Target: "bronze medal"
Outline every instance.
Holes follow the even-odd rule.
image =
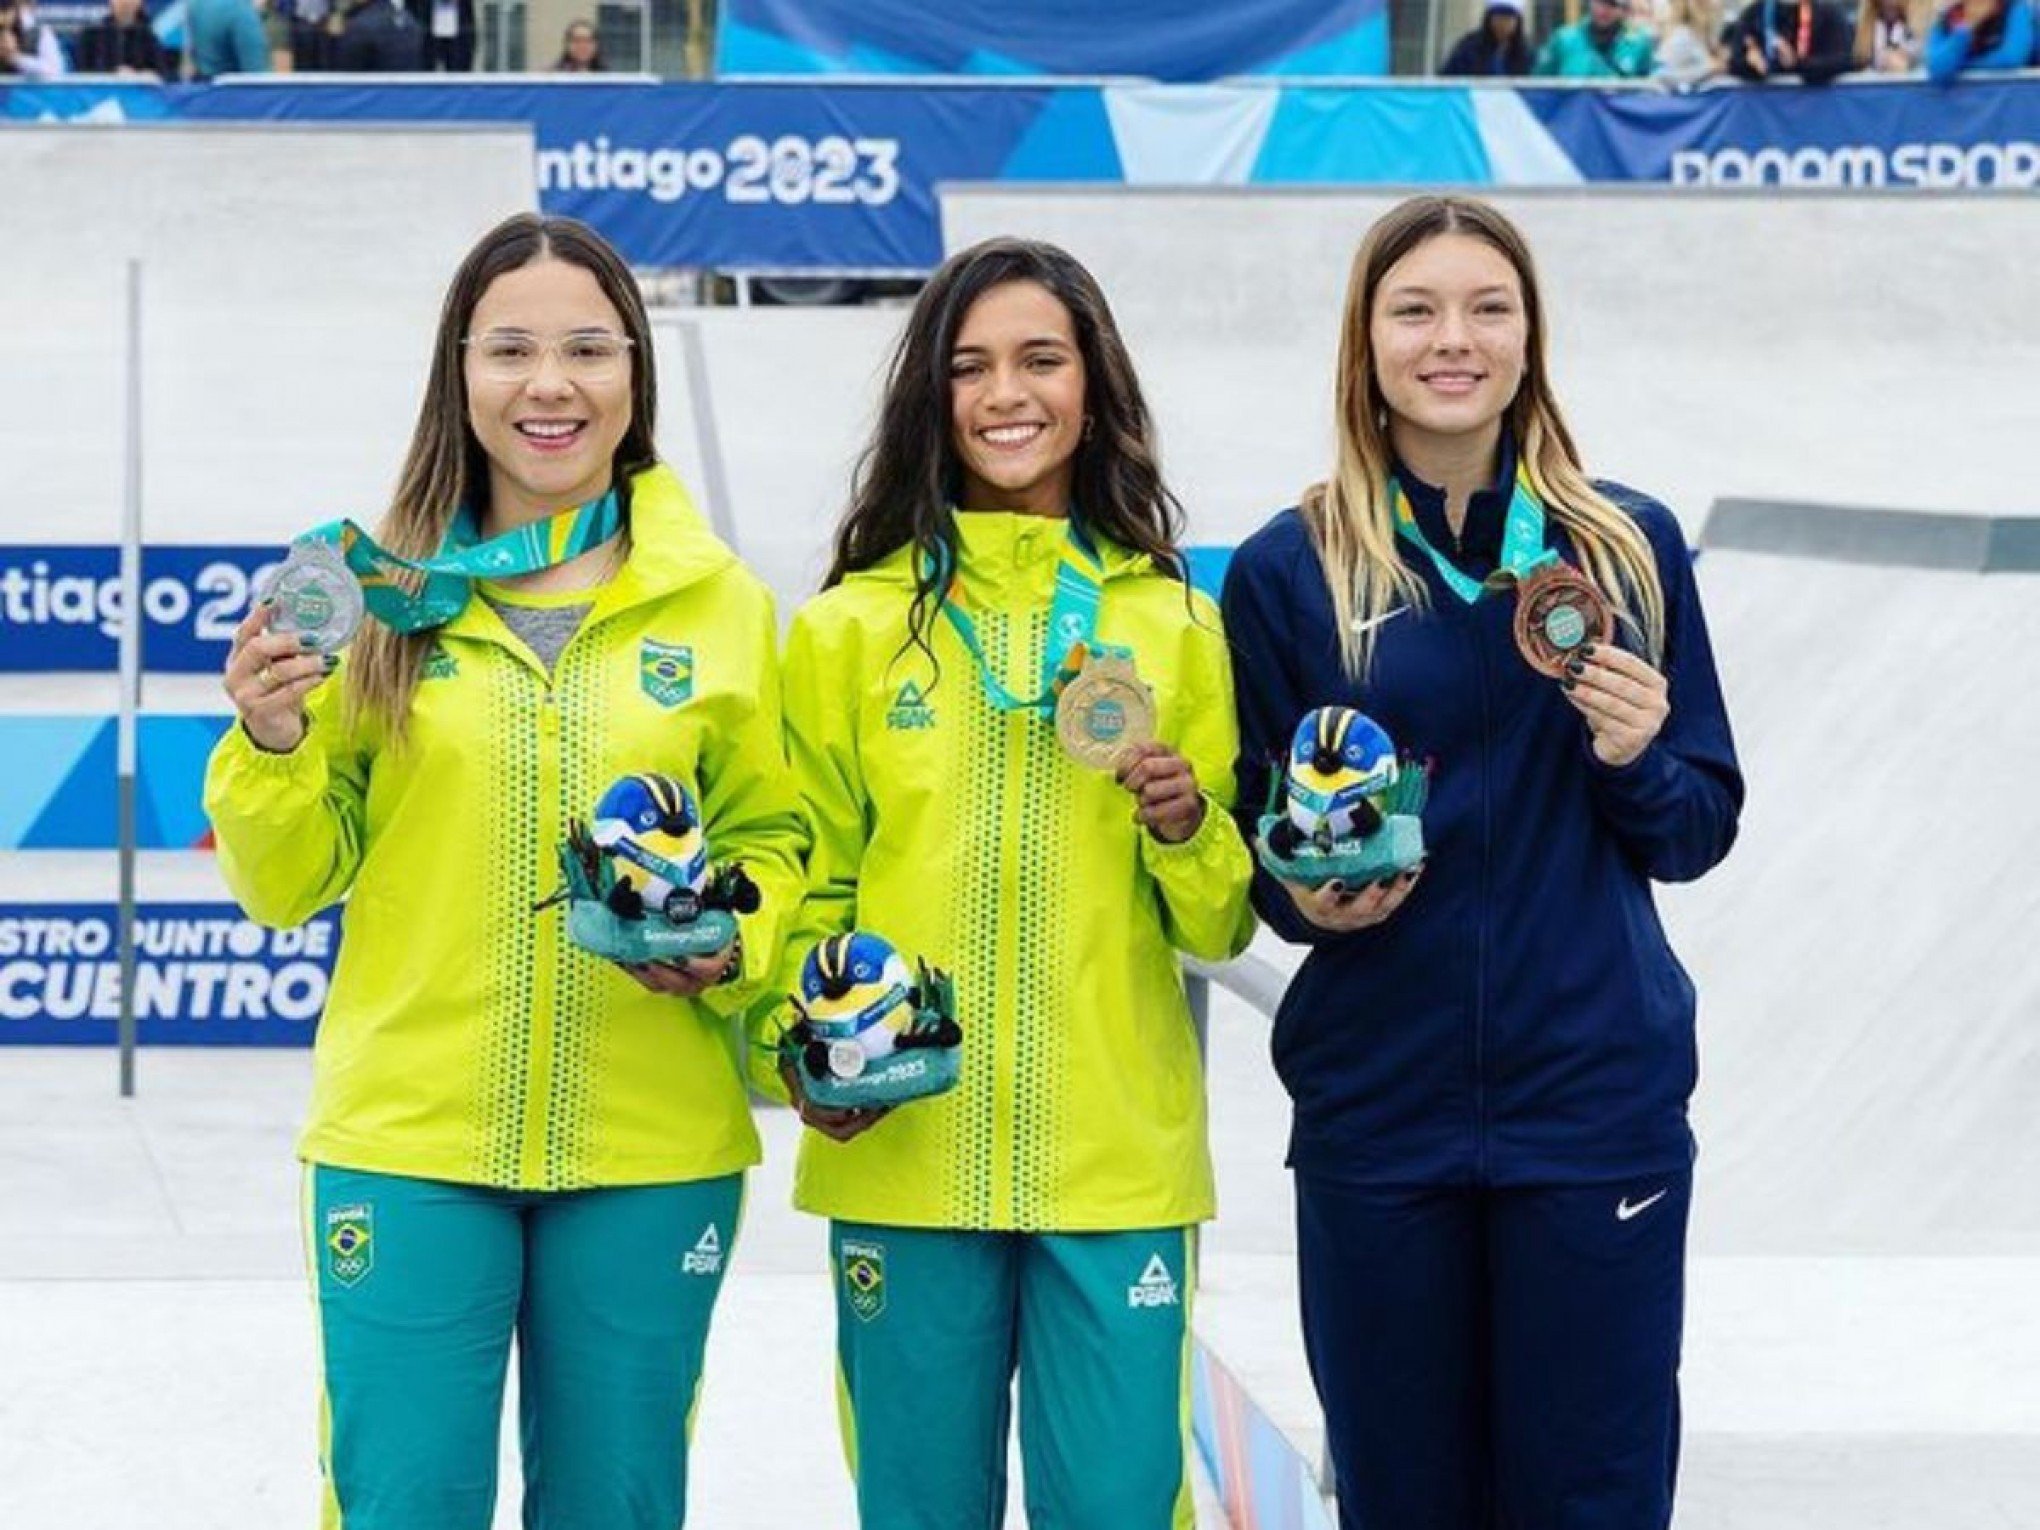
[[[1055,708],[1055,730],[1064,750],[1079,763],[1098,770],[1112,770],[1125,749],[1151,741],[1155,735],[1156,708],[1152,689],[1140,680],[1131,658],[1122,654],[1102,654],[1088,653],[1078,673],[1062,689]]]
[[[1608,603],[1581,572],[1563,563],[1546,563],[1519,580],[1514,625],[1514,637],[1527,663],[1540,673],[1555,678],[1563,676],[1567,665],[1584,646],[1609,642],[1613,632],[1613,615]]]

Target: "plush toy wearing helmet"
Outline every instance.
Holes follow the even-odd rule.
[[[782,1036],[781,1054],[800,1070],[803,1090],[811,1101],[833,1108],[892,1105],[950,1089],[956,1083],[962,1032],[954,1016],[954,987],[946,974],[919,961],[912,972],[899,952],[879,935],[855,931],[819,941],[804,960],[793,1005],[798,1019]]]
[[[1399,758],[1389,735],[1369,717],[1350,707],[1321,707],[1306,714],[1293,735],[1284,772],[1272,782],[1268,810],[1260,822],[1260,859],[1270,872],[1284,879],[1314,887],[1333,880],[1369,881],[1410,869],[1424,858],[1420,816],[1428,791],[1428,766]]]
[[[538,905],[540,909],[567,902],[569,939],[588,952],[621,962],[680,961],[724,950],[737,935],[736,915],[752,913],[761,905],[758,890],[739,864],[711,866],[699,808],[685,786],[671,777],[648,773],[622,777],[601,794],[589,823],[573,820],[559,854],[566,887]]]

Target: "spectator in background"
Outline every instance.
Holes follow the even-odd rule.
[[[177,61],[157,37],[143,11],[141,0],[110,0],[107,14],[81,31],[77,45],[77,65],[81,72],[106,74],[145,75],[160,79],[174,79],[178,72]]]
[[[1925,52],[1928,77],[1942,84],[1969,70],[2014,70],[2024,68],[2034,56],[2035,28],[2033,12],[2028,0],[1957,0],[1937,17],[1928,35]]]
[[[295,72],[296,60],[293,40],[295,28],[295,0],[255,0],[268,49],[271,71],[279,73]]]
[[[1715,40],[1719,33],[1718,16],[1710,0],[1670,0],[1655,44],[1653,77],[1679,88],[1690,88],[1722,72],[1722,60]]]
[[[1825,84],[1851,67],[1851,33],[1840,7],[1821,0],[1752,0],[1735,21],[1727,39],[1728,67],[1737,77],[1756,82],[1794,75],[1808,84]]]
[[[294,73],[332,71],[342,20],[333,0],[277,0],[278,6],[287,13],[289,28],[289,43]]]
[[[1442,77],[1503,77],[1528,75],[1535,59],[1527,38],[1523,0],[1489,0],[1478,26],[1458,39],[1438,72]]]
[[[1904,73],[1918,68],[1922,58],[1921,36],[1924,29],[1924,12],[1916,0],[1864,0],[1860,8],[1853,58],[1857,68],[1882,73]]]
[[[186,25],[194,79],[201,81],[229,73],[267,74],[269,67],[268,50],[262,22],[251,0],[188,0]]]
[[[419,30],[423,55],[421,67],[429,72],[472,72],[478,32],[474,0],[404,0]]]
[[[1654,58],[1654,41],[1646,30],[1630,23],[1623,0],[1590,0],[1587,18],[1554,31],[1537,58],[1534,74],[1570,78],[1643,78],[1651,72]]]
[[[341,73],[415,72],[424,68],[423,34],[406,10],[400,9],[392,0],[360,0],[344,9],[344,20],[336,50],[335,67]]]
[[[606,72],[607,67],[601,56],[599,40],[593,22],[577,19],[569,24],[563,36],[562,52],[554,67],[554,72]]]
[[[63,46],[53,30],[39,22],[32,3],[22,0],[0,0],[0,31],[6,34],[5,42],[0,42],[0,74],[10,73],[30,81],[40,81],[59,77],[67,72],[68,64]]]

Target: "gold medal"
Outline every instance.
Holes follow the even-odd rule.
[[[1139,678],[1132,659],[1125,655],[1087,652],[1078,673],[1063,686],[1055,707],[1056,734],[1066,752],[1079,763],[1098,770],[1112,770],[1125,749],[1150,741],[1155,737],[1156,709],[1152,690]]]
[[[1607,602],[1584,575],[1563,563],[1546,563],[1519,581],[1513,633],[1521,653],[1534,670],[1551,677],[1561,677],[1581,647],[1609,642],[1613,632],[1613,615]]]

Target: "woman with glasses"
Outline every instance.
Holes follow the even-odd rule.
[[[670,1530],[684,1519],[688,1429],[708,1326],[736,1228],[745,1170],[760,1154],[728,1031],[772,966],[781,919],[797,900],[802,836],[782,752],[771,599],[713,533],[654,449],[654,352],[631,273],[599,237],[570,220],[519,215],[486,234],[456,272],[441,315],[424,399],[395,493],[370,545],[432,568],[366,591],[398,605],[446,596],[449,563],[487,566],[414,624],[405,610],[365,625],[342,661],[277,628],[267,602],[238,629],[224,678],[239,718],[212,757],[205,793],[225,877],[252,918],[285,927],[346,896],[345,939],[317,1040],[303,1210],[320,1333],[326,1525],[354,1530],[485,1530],[491,1522],[506,1354],[518,1342],[526,1524]],[[534,912],[561,880],[555,847],[615,782],[664,776],[657,795],[678,814],[684,798],[717,860],[742,859],[764,898],[726,947],[682,962],[617,966],[569,944],[560,910]]]
[[[1256,877],[1255,905],[1277,933],[1309,949],[1274,1022],[1273,1061],[1290,1093],[1303,1332],[1346,1527],[1661,1530],[1669,1523],[1679,1442],[1678,1370],[1693,1143],[1686,1111],[1695,1076],[1695,992],[1661,930],[1650,884],[1696,879],[1728,853],[1744,789],[1684,536],[1663,504],[1584,472],[1549,377],[1544,310],[1528,247],[1512,223],[1483,202],[1432,195],[1403,202],[1375,223],[1354,258],[1341,327],[1333,473],[1241,546],[1226,575],[1223,610],[1236,649],[1242,808],[1266,802],[1269,770],[1310,708],[1349,705],[1376,720],[1429,782],[1423,867],[1349,886]]]

